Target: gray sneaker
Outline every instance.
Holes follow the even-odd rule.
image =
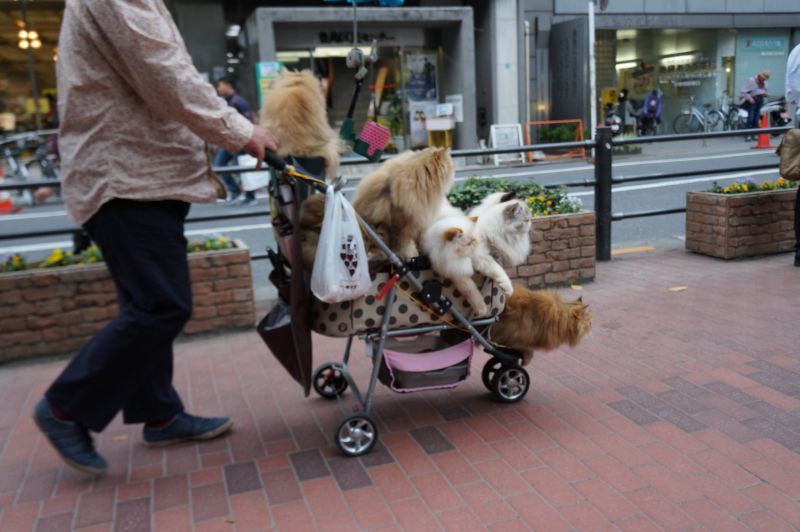
[[[33,420],[51,444],[66,463],[72,467],[86,473],[94,475],[101,475],[106,472],[108,465],[104,458],[96,452],[90,435],[87,429],[72,421],[62,421],[54,416],[46,399],[42,398],[36,405],[33,412]]]
[[[182,412],[174,417],[172,421],[165,426],[157,429],[145,426],[143,433],[143,438],[145,445],[154,447],[170,445],[176,443],[187,441],[207,440],[215,438],[227,432],[232,426],[232,420],[226,417],[212,418],[207,418],[195,416]]]

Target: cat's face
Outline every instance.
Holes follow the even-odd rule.
[[[530,230],[532,219],[530,211],[526,205],[521,201],[513,201],[506,206],[503,212],[503,216],[505,225],[511,228],[515,232],[526,232]]]
[[[474,230],[468,227],[451,227],[445,230],[444,237],[444,241],[450,250],[459,257],[469,256],[474,250],[478,243],[478,240]]]

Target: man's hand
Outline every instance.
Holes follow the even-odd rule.
[[[252,134],[248,143],[244,146],[243,150],[249,154],[257,158],[257,164],[256,169],[260,169],[265,155],[265,150],[276,152],[278,148],[278,142],[270,131],[263,127],[258,125],[254,125]]]

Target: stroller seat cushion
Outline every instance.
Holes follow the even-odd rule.
[[[359,334],[379,328],[386,310],[386,299],[378,301],[377,296],[391,277],[390,273],[378,273],[374,278],[370,292],[365,296],[352,301],[337,303],[325,303],[314,299],[312,306],[312,330],[328,336],[343,337]],[[427,311],[409,297],[406,293],[411,294],[415,291],[407,279],[401,279],[397,284],[389,324],[391,329],[427,325],[441,322],[442,318]],[[423,270],[409,273],[422,282],[430,280],[439,280],[443,287],[442,292],[465,317],[475,319],[487,316],[476,316],[463,294],[454,288],[451,281],[444,279],[432,270]],[[475,275],[474,280],[490,309],[490,316],[496,316],[504,309],[506,298],[499,286],[492,280],[481,275]],[[451,322],[453,318],[449,312],[442,317]]]

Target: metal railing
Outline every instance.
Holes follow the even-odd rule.
[[[613,213],[613,186],[625,183],[671,179],[691,176],[730,172],[730,168],[715,170],[670,172],[617,178],[613,177],[613,147],[631,144],[649,144],[699,139],[708,139],[762,134],[785,133],[791,127],[779,127],[742,130],[624,138],[614,138],[609,128],[597,128],[595,140],[529,145],[504,148],[452,150],[451,155],[456,158],[463,157],[482,157],[501,154],[523,153],[581,148],[594,149],[594,179],[547,184],[547,188],[564,186],[573,187],[594,188],[594,210],[596,214],[596,260],[607,261],[611,259],[611,230],[613,222],[630,219],[684,213],[686,206],[626,213]],[[76,226],[62,229],[23,232],[0,235],[0,241],[51,236],[76,235],[82,231]],[[38,188],[43,187],[59,187],[62,183],[52,180],[42,180],[18,181],[7,179],[0,183],[0,191]],[[269,211],[249,211],[240,213],[191,217],[185,223],[195,223],[254,217],[259,216],[269,217]],[[255,171],[251,166],[225,166],[212,169],[218,173],[238,173]],[[778,168],[777,163],[737,167],[736,170],[746,171]],[[375,164],[373,161],[365,160],[342,160],[343,165]],[[251,255],[251,260],[265,260],[268,254],[260,253]]]

